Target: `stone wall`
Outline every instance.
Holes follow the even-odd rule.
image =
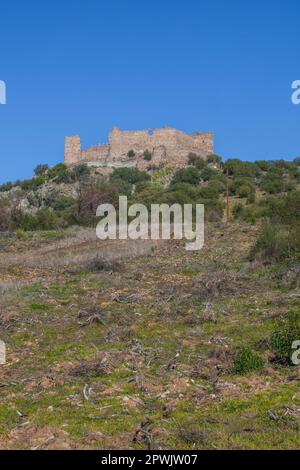
[[[81,159],[81,144],[80,137],[78,136],[74,136],[70,137],[66,137],[65,140],[65,146],[64,163],[68,166],[74,164],[79,163]]]
[[[84,161],[90,162],[91,161],[103,162],[104,163],[106,162],[109,154],[109,145],[107,144],[105,145],[101,145],[90,147],[89,149],[81,151],[81,160]]]
[[[162,163],[177,167],[186,166],[188,154],[193,152],[206,160],[208,154],[213,153],[214,148],[213,133],[196,133],[192,135],[172,128],[166,128],[153,130],[133,131],[122,131],[118,128],[114,128],[109,135],[109,144],[91,147],[86,150],[81,150],[80,136],[67,137],[65,143],[65,161],[66,165],[70,165],[82,162],[92,163],[93,162],[111,166],[116,165],[125,164],[130,161],[135,166],[142,168],[151,163],[145,162],[143,154],[146,149],[154,155],[151,161],[152,166]],[[135,156],[130,159],[127,154],[130,150],[134,151]]]

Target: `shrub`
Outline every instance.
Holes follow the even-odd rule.
[[[62,211],[70,207],[74,204],[75,201],[71,198],[64,196],[62,196],[55,199],[54,200],[50,205],[55,211]]]
[[[144,156],[144,160],[149,161],[153,160],[152,159],[152,154],[149,150],[145,150],[143,156]]]
[[[253,195],[253,190],[250,186],[246,184],[241,184],[243,185],[239,186],[236,192],[237,196],[241,198],[247,198],[251,196],[252,193]]]
[[[116,187],[112,184],[102,181],[95,184],[91,184],[81,183],[79,190],[79,194],[77,202],[74,206],[73,214],[76,221],[81,224],[88,225],[95,225],[97,220],[96,213],[97,209],[100,204],[106,203],[110,203],[116,206],[118,201],[118,193]]]
[[[229,175],[241,176],[253,178],[256,176],[259,176],[260,172],[260,168],[254,163],[249,162],[245,162],[237,159],[229,159],[224,165],[224,172],[228,171]]]
[[[139,170],[135,168],[131,168],[124,167],[120,168],[114,169],[113,173],[110,176],[110,181],[122,180],[132,185],[137,183],[141,181],[146,181],[151,179],[149,175],[145,172]]]
[[[266,192],[270,194],[277,194],[284,191],[285,187],[285,183],[282,179],[281,177],[273,177],[269,175],[262,180],[261,185],[261,189]]]
[[[36,176],[40,176],[44,174],[48,171],[49,167],[48,164],[39,164],[39,166],[38,164],[34,170],[34,172]]]
[[[214,154],[209,154],[211,155],[208,155],[207,159],[208,163],[211,163],[220,165],[222,162],[222,157],[219,156]]]
[[[129,150],[127,154],[128,158],[132,159],[133,158],[134,158],[136,154],[135,153],[133,150]]]
[[[207,166],[207,161],[206,161],[198,155],[194,153],[189,153],[188,158],[188,165],[195,166],[198,170],[202,170],[203,169]]]
[[[212,189],[219,194],[225,193],[226,191],[226,184],[220,179],[212,179],[209,184],[208,187]]]
[[[260,161],[256,161],[254,162],[255,164],[261,171],[266,172],[271,168],[272,164],[272,162],[271,161],[261,160]]]
[[[241,198],[247,198],[251,196],[253,194],[255,194],[255,186],[253,182],[250,178],[238,177],[234,177],[232,183],[232,185],[231,192]]]
[[[25,180],[20,183],[21,188],[25,191],[35,190],[39,187],[43,185],[47,178],[46,175],[39,175],[41,176],[33,177],[35,178]]]
[[[217,222],[222,220],[224,211],[224,205],[221,201],[213,199],[209,199],[201,201],[205,206],[205,219],[211,222]]]
[[[292,348],[292,345],[294,341],[300,340],[300,317],[299,312],[291,312],[286,319],[282,319],[277,322],[272,333],[270,340],[270,349],[274,352],[275,356],[275,360],[280,363],[286,365],[292,365],[292,362],[291,358],[294,351]]]
[[[247,223],[255,224],[257,220],[261,215],[261,214],[258,207],[254,205],[245,206],[245,205],[241,203],[239,203],[235,205],[234,204],[232,211],[233,215],[235,219],[239,219]]]
[[[285,248],[285,244],[283,235],[277,232],[277,227],[272,224],[266,224],[263,228],[256,241],[250,253],[250,259],[253,260],[258,253],[261,258],[267,261],[279,260],[284,256]]]
[[[66,172],[67,168],[65,164],[60,163],[49,169],[47,174],[49,179],[54,179],[61,174]]]
[[[300,222],[300,191],[293,191],[286,195],[278,201],[276,201],[273,207],[274,211],[272,215],[272,219],[281,223],[286,224],[296,224]]]
[[[55,183],[59,184],[64,183],[69,184],[67,183],[71,183],[74,181],[74,177],[72,171],[73,170],[66,169],[62,169],[57,175],[54,179]]]
[[[201,179],[204,181],[209,181],[215,178],[218,174],[219,173],[215,170],[211,168],[207,167],[205,167],[201,172]]]
[[[176,171],[174,175],[171,183],[172,185],[178,183],[187,183],[193,185],[198,185],[200,181],[200,174],[198,170],[194,167],[187,167],[189,168],[184,168],[177,171]]]
[[[199,189],[198,193],[200,197],[200,198],[207,199],[218,199],[219,194],[217,189],[213,185],[209,185],[207,186],[203,186]]]
[[[90,169],[87,164],[83,163],[75,166],[71,171],[69,169],[71,180],[76,181],[81,181],[87,178],[90,174]]]
[[[253,260],[258,256],[265,261],[270,262],[275,262],[287,260],[292,260],[299,255],[300,251],[299,228],[297,225],[291,227],[276,225],[268,223],[264,225],[262,230],[250,252],[250,259]]]
[[[24,213],[19,210],[14,210],[13,215],[14,228],[21,229],[25,231],[48,230],[53,230],[58,228],[58,218],[54,212],[46,208],[42,208],[34,214],[28,213]]]
[[[0,200],[0,232],[10,230],[11,226],[11,204],[8,198],[9,197],[1,197]]]
[[[88,262],[87,265],[88,270],[92,272],[100,272],[102,271],[117,272],[122,270],[122,266],[121,263],[115,260],[108,260],[98,255],[97,256]]]
[[[242,375],[246,374],[250,372],[262,370],[264,366],[264,360],[250,349],[245,347],[241,348],[235,355],[234,360],[233,373],[238,375]]]
[[[3,184],[0,187],[0,192],[5,192],[11,190],[13,187],[13,183],[11,182],[7,182]]]

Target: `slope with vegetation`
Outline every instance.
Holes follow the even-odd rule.
[[[39,167],[33,180],[2,186],[0,201],[0,311],[1,339],[7,343],[7,365],[0,367],[0,448],[205,449],[298,449],[300,419],[299,366],[292,363],[292,343],[300,339],[300,250],[299,235],[300,213],[300,160],[249,163],[231,159],[224,164],[215,156],[207,164],[195,155],[190,155],[188,168],[176,171],[171,168],[157,168],[145,173],[126,168],[117,169],[105,180],[94,169],[83,166],[67,169],[61,165],[51,169]],[[206,206],[206,239],[204,249],[198,252],[186,252],[183,241],[100,241],[95,238],[96,208],[102,202],[118,203],[119,194],[128,196],[129,202],[202,203]],[[223,220],[228,180],[232,215],[229,224]]]

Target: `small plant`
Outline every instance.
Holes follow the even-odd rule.
[[[271,336],[270,343],[270,349],[274,352],[276,361],[284,365],[292,365],[291,357],[293,352],[292,345],[294,341],[300,340],[300,316],[299,312],[293,312],[288,315],[287,319],[282,319],[277,322]]]
[[[94,272],[108,271],[109,272],[116,272],[121,271],[122,267],[121,263],[115,260],[108,260],[98,255],[87,263],[87,267],[89,271]]]
[[[135,152],[133,150],[129,150],[127,154],[128,158],[132,159],[133,158],[135,157]]]
[[[18,240],[22,240],[23,239],[25,235],[25,231],[22,229],[20,228],[16,230],[16,237]]]
[[[233,372],[238,375],[242,375],[246,374],[250,372],[262,370],[264,366],[264,360],[250,349],[245,347],[241,348],[236,354],[234,358],[234,363]]]
[[[195,424],[192,424],[188,425],[183,425],[185,426],[179,428],[177,432],[177,434],[178,438],[186,444],[190,446],[202,446],[206,444],[206,436],[203,430],[199,428],[199,426]]]
[[[144,154],[144,160],[149,161],[153,160],[152,159],[152,154],[149,150],[145,150],[143,156]]]

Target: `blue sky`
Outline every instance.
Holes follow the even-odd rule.
[[[5,80],[7,87],[7,104],[0,107],[0,182],[30,177],[35,166],[40,163],[55,164],[63,160],[64,135],[80,134],[84,147],[106,141],[109,130],[115,125],[123,129],[137,129],[161,127],[166,124],[190,132],[197,130],[212,130],[215,134],[215,151],[225,158],[236,157],[246,160],[283,158],[292,159],[300,154],[300,107],[291,104],[291,83],[300,77],[300,0],[226,0],[205,1],[197,0],[108,1],[93,0],[11,1],[0,3],[0,80]]]

